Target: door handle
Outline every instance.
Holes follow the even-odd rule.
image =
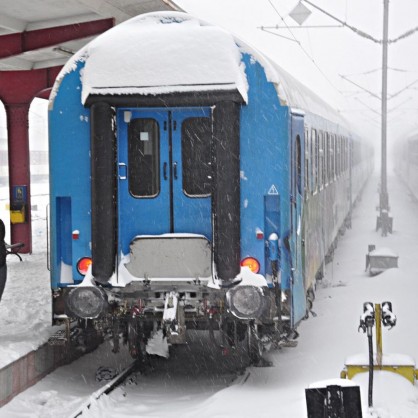
[[[164,180],[167,180],[168,179],[167,174],[167,162],[164,162],[163,167],[163,176]]]
[[[177,172],[177,162],[174,162],[173,166],[174,178],[176,180],[178,179]]]
[[[119,179],[122,180],[126,180],[127,178],[127,165],[124,163],[120,163],[118,164],[119,168]]]

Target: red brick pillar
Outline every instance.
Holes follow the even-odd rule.
[[[26,219],[24,223],[11,224],[11,243],[22,242],[25,244],[21,253],[32,253],[31,220],[30,178],[29,138],[28,127],[29,123],[28,118],[30,103],[16,104],[5,104],[7,118],[8,140],[9,176],[10,198],[12,204],[13,186],[26,186]]]

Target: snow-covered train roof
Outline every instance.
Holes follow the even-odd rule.
[[[61,76],[75,69],[77,62],[84,61],[85,65],[82,74],[82,103],[84,104],[90,95],[124,95],[128,94],[155,95],[170,93],[218,90],[237,90],[246,103],[248,99],[248,86],[242,54],[248,53],[263,66],[268,80],[275,85],[281,103],[292,108],[297,108],[322,117],[340,125],[346,125],[341,116],[315,94],[262,54],[224,30],[187,14],[178,12],[157,12],[137,16],[115,27],[96,38],[70,60],[61,72]]]

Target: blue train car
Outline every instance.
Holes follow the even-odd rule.
[[[57,79],[50,103],[49,121],[50,143],[51,277],[54,323],[80,318],[100,330],[111,328],[116,342],[123,331],[133,356],[144,359],[148,339],[160,328],[170,344],[184,343],[187,328],[220,330],[224,342],[234,345],[246,340],[251,359],[258,362],[266,345],[291,337],[298,323],[305,317],[313,299],[315,281],[347,220],[355,197],[351,185],[353,166],[353,140],[341,117],[320,99],[272,62],[225,31],[183,13],[167,12],[138,16],[102,34],[70,60]],[[358,174],[362,183],[367,178],[367,169]]]

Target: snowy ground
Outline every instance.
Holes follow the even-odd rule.
[[[8,271],[8,278],[0,305],[0,368],[34,349],[47,340],[52,331],[51,325],[51,311],[49,277],[49,273],[47,269],[46,242],[46,206],[48,202],[48,182],[32,185],[32,206],[34,210],[32,214],[33,236],[33,255],[22,255],[22,262],[15,256],[9,255],[7,259]],[[8,189],[4,186],[0,191],[0,218],[4,220],[7,230],[6,241],[10,243],[8,204]]]
[[[300,335],[298,348],[287,348],[268,354],[275,366],[268,368],[251,368],[231,384],[230,359],[203,350],[204,340],[194,339],[194,350],[180,349],[175,358],[165,361],[156,362],[156,370],[147,376],[138,376],[136,384],[117,390],[102,403],[95,405],[84,415],[90,417],[178,417],[222,418],[231,417],[271,417],[297,418],[306,417],[305,389],[314,382],[338,378],[346,357],[359,353],[367,355],[367,337],[357,330],[364,301],[379,303],[390,300],[398,320],[397,326],[391,330],[383,329],[383,353],[402,353],[418,360],[418,333],[416,329],[418,282],[417,276],[418,238],[417,203],[412,200],[404,186],[396,177],[389,175],[389,192],[394,222],[394,234],[384,238],[375,232],[377,193],[377,177],[370,181],[354,214],[352,227],[341,239],[333,261],[328,266],[325,279],[318,286],[314,310],[317,315],[302,323],[299,329]],[[35,250],[33,256],[25,256],[25,262],[9,261],[10,277],[0,308],[0,362],[4,362],[35,346],[48,335],[50,315],[48,277],[43,246],[34,245]],[[100,386],[94,379],[95,368],[100,364],[119,366],[128,361],[124,354],[114,357],[104,347],[73,364],[56,371],[0,409],[0,418],[41,417],[67,417],[85,401],[87,394]],[[374,409],[367,408],[367,373],[355,376],[355,381],[362,388],[363,417],[398,418],[418,417],[418,390],[404,378],[385,372],[375,373]],[[365,257],[369,243],[388,248],[399,254],[399,268],[390,270],[376,277],[369,277],[365,272]],[[44,241],[46,232],[36,226],[34,240]],[[31,292],[26,292],[28,282],[32,285]]]

